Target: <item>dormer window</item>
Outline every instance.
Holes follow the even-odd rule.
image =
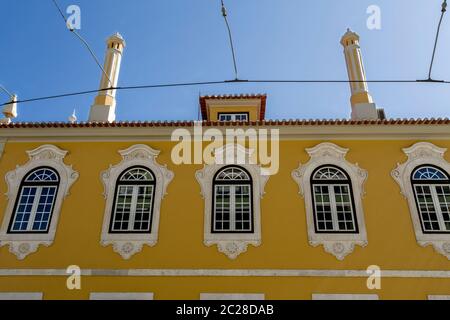
[[[218,118],[219,121],[248,121],[248,113],[219,113]]]

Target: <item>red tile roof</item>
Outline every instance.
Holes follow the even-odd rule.
[[[263,121],[265,117],[266,106],[267,96],[266,94],[235,94],[231,95],[213,95],[201,96],[200,99],[200,106],[203,120],[207,120],[206,100],[217,99],[215,100],[236,99],[261,99],[261,103],[260,118],[259,120]]]
[[[203,126],[224,126],[228,127],[233,126],[341,126],[350,125],[355,126],[374,125],[378,126],[391,125],[450,125],[450,119],[446,118],[426,119],[398,119],[376,120],[360,120],[338,119],[308,120],[293,119],[253,121],[245,122],[229,122],[207,121],[201,121]],[[101,128],[158,127],[192,127],[197,121],[122,121],[120,122],[80,122],[76,123],[60,122],[19,122],[7,124],[0,124],[0,129],[27,128]]]

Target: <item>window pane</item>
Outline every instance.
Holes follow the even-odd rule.
[[[231,203],[230,199],[231,191],[231,186],[223,185],[216,185],[215,190],[214,218],[215,216],[214,230],[219,231],[230,231],[230,217]]]
[[[440,229],[436,211],[431,192],[431,187],[426,185],[416,185],[415,187],[417,199],[419,210],[423,223],[425,231],[439,231]]]
[[[22,187],[22,191],[21,193],[19,202],[18,202],[15,214],[15,219],[11,231],[26,231],[31,214],[37,190],[37,187]]]
[[[317,185],[313,187],[314,191],[315,203],[315,209],[317,224],[317,229],[320,231],[324,231],[333,230],[332,214],[331,207],[330,199],[329,186],[323,185]]]
[[[133,190],[133,186],[119,186],[117,194],[115,210],[114,209],[113,230],[116,231],[124,231],[128,230],[132,202]]]
[[[138,192],[136,206],[136,210],[134,224],[134,231],[146,231],[150,230],[150,223],[153,192],[153,185],[147,186],[137,186],[134,188],[138,188]]]
[[[36,210],[35,217],[32,229],[34,231],[43,231],[47,230],[49,222],[55,199],[56,191],[56,186],[52,186],[48,187],[42,187],[40,196],[38,204]]]
[[[436,192],[438,197],[440,209],[442,214],[444,225],[446,231],[450,231],[450,185],[446,185],[442,186],[436,186]]]
[[[240,185],[238,186],[233,186],[235,189],[235,221],[236,223],[235,230],[240,231],[251,231],[250,224],[251,220],[250,193],[250,185]]]
[[[335,199],[338,223],[338,229],[341,231],[355,231],[354,215],[353,214],[352,205],[350,199],[350,190],[349,186],[345,185],[334,186]]]

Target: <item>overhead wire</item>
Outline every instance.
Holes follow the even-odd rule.
[[[209,81],[201,82],[191,82],[179,83],[157,84],[143,85],[127,86],[123,86],[99,89],[67,93],[53,95],[19,100],[17,102],[18,104],[23,103],[48,100],[73,96],[77,96],[110,90],[138,90],[143,89],[166,88],[175,87],[198,86],[223,84],[244,83],[273,83],[312,84],[324,84],[328,83],[331,84],[363,82],[370,83],[414,83],[419,83],[424,81],[418,80],[399,79],[397,80],[368,80],[364,81],[352,80],[241,80],[236,80]],[[437,84],[450,84],[450,81],[433,81]],[[3,106],[11,102],[7,102],[0,105]]]
[[[65,22],[65,24],[69,31],[73,33],[83,44],[87,49],[97,65],[105,76],[108,81],[110,86],[111,86],[112,88],[113,84],[110,78],[102,66],[99,60],[96,56],[95,54],[88,43],[75,29],[70,26],[66,17],[60,7],[56,1],[57,0],[52,0],[60,15]]]
[[[226,8],[224,4],[224,0],[221,0],[221,9],[223,18],[224,18],[228,33],[230,46],[232,55],[233,63],[234,68],[235,80],[238,80],[238,72],[236,59],[234,46],[233,41],[232,33],[230,27],[227,17],[228,15]]]
[[[431,76],[434,63],[437,46],[438,43],[441,26],[447,7],[447,0],[444,0],[441,7],[441,14],[436,34],[433,51],[430,65],[429,70],[428,79],[426,80],[421,80],[424,81],[436,82],[438,80],[433,80]]]

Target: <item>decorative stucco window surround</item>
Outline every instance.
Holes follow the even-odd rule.
[[[242,159],[253,159],[252,155],[254,150],[248,149],[238,144],[228,144],[214,150],[214,164],[205,165],[203,169],[197,171],[195,175],[201,187],[201,193],[205,201],[204,220],[204,244],[207,246],[217,245],[218,250],[226,255],[231,259],[236,259],[238,255],[246,251],[248,245],[259,246],[261,243],[261,222],[260,201],[264,194],[264,188],[270,176],[264,174],[264,169],[259,165],[250,160],[242,161]],[[222,169],[231,165],[243,168],[250,174],[252,183],[253,211],[253,232],[249,233],[213,233],[211,228],[212,218],[213,184],[213,180],[216,174]]]
[[[422,165],[433,165],[440,168],[450,174],[450,164],[444,159],[444,155],[447,149],[438,147],[428,142],[419,142],[408,148],[402,149],[408,158],[406,162],[399,164],[391,173],[392,177],[400,186],[402,195],[407,199],[414,228],[417,242],[420,246],[424,246],[432,245],[437,252],[442,254],[450,260],[450,233],[423,233],[421,223],[416,203],[415,196],[411,180],[412,172],[418,167]]]
[[[160,210],[162,200],[166,194],[167,187],[174,177],[174,173],[167,169],[167,165],[160,165],[155,161],[160,152],[142,144],[138,144],[130,147],[125,150],[118,151],[122,157],[122,161],[118,164],[113,166],[101,173],[101,177],[104,187],[104,195],[106,202],[104,218],[101,237],[101,244],[104,246],[113,245],[114,251],[120,254],[123,259],[128,259],[133,255],[141,251],[144,244],[153,246],[157,243],[159,226]],[[139,166],[150,169],[154,175],[156,181],[155,186],[153,204],[151,232],[147,233],[111,233],[109,232],[115,194],[115,189],[119,176],[129,168]]]
[[[79,176],[78,172],[74,171],[71,166],[66,165],[63,161],[68,152],[60,149],[53,145],[44,145],[28,152],[29,160],[25,165],[16,167],[16,169],[11,171],[6,174],[6,180],[8,187],[8,191],[6,194],[8,202],[2,226],[0,230],[0,246],[9,245],[9,251],[14,254],[20,260],[24,259],[29,254],[37,251],[39,245],[49,246],[53,243],[55,236],[62,204],[64,199],[69,193],[69,189]],[[58,172],[59,178],[59,185],[48,230],[46,233],[8,233],[8,229],[10,222],[14,215],[14,211],[16,200],[19,195],[19,191],[22,181],[30,172],[39,167],[48,167]]]
[[[310,156],[310,160],[304,165],[300,164],[299,168],[292,172],[292,176],[299,186],[299,193],[305,198],[306,216],[307,220],[308,238],[310,245],[314,246],[323,245],[325,251],[334,255],[338,260],[342,260],[350,253],[354,250],[354,246],[358,245],[363,247],[367,245],[367,238],[363,208],[362,201],[364,194],[364,184],[368,175],[367,171],[359,167],[358,164],[353,164],[347,161],[345,157],[349,150],[330,143],[322,143],[312,148],[305,149]],[[314,213],[312,198],[311,174],[318,168],[325,165],[333,165],[345,171],[350,177],[354,200],[354,210],[356,215],[358,226],[358,233],[317,233],[315,228]]]

